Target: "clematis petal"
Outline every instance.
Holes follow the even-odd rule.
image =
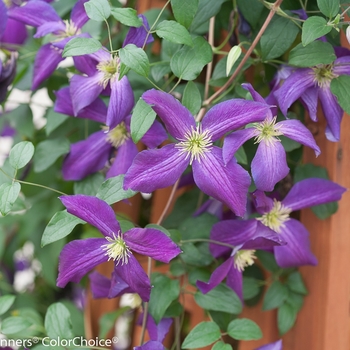
[[[167,263],[179,254],[182,253],[180,249],[167,235],[160,231],[156,229],[150,228],[134,228],[124,233],[123,237],[130,249],[140,254],[145,255],[154,259],[160,261]]]
[[[144,44],[148,44],[154,41],[152,34],[147,37],[147,33],[150,29],[148,22],[145,16],[143,15],[139,15],[138,17],[142,19],[143,23],[143,26],[137,27],[139,28],[133,27],[130,28],[123,43],[123,47],[127,45],[128,44],[133,44],[141,48]],[[147,41],[145,43],[146,37]]]
[[[335,201],[339,201],[342,195],[346,190],[345,188],[331,181],[325,179],[317,178],[309,178],[296,183],[294,185],[282,202],[284,206],[290,208],[294,211],[313,206]]]
[[[39,26],[36,33],[35,32],[34,38],[40,38],[51,33],[57,33],[61,31],[65,32],[65,25],[63,21],[61,19],[60,21],[52,22],[47,22]]]
[[[95,59],[90,57],[90,55],[84,55],[80,56],[74,56],[73,58],[74,62],[74,66],[75,66],[77,70],[87,75],[88,76],[92,76],[96,74],[97,73],[97,69],[96,67],[98,63]]]
[[[286,117],[288,108],[309,88],[314,86],[314,74],[312,68],[302,68],[296,70],[286,79],[281,87],[275,92],[275,96],[282,112]]]
[[[207,152],[205,156],[199,161],[195,160],[193,163],[193,174],[195,182],[200,189],[205,193],[218,200],[224,203],[238,216],[243,216],[246,211],[246,205],[248,188],[250,184],[250,177],[248,173],[233,160],[225,165],[222,158],[221,149],[213,145],[211,152]]]
[[[350,75],[350,65],[349,67],[350,60],[350,56],[347,55],[339,58],[334,61],[333,73],[337,75]],[[349,54],[349,50],[347,53]]]
[[[160,149],[148,150],[140,152],[135,158],[133,163],[126,174],[124,180],[124,189],[130,189],[147,193],[153,192],[157,189],[167,187],[174,184],[178,180],[189,164],[189,161],[183,153],[176,149],[174,144],[169,144]]]
[[[232,133],[226,136],[224,140],[223,151],[223,157],[225,164],[230,161],[239,148],[248,140],[256,136],[257,136],[257,130],[254,128],[246,128],[248,129],[239,130]]]
[[[283,134],[285,136],[302,144],[311,148],[315,151],[317,157],[321,152],[320,148],[317,145],[313,136],[309,130],[307,129],[305,125],[298,120],[288,119],[290,120],[285,120],[277,123],[276,125]]]
[[[286,153],[282,145],[278,140],[274,139],[275,140],[268,141],[262,140],[259,145],[251,166],[252,170],[252,176],[256,185],[257,189],[264,191],[272,191],[276,183],[286,177],[289,172],[289,168],[287,164],[286,157]]]
[[[265,103],[261,103],[253,101],[249,101],[240,99],[233,99],[222,102],[212,107],[207,113],[203,119],[202,124],[203,130],[209,130],[213,141],[217,140],[228,132],[242,127],[250,123],[255,122],[263,121],[269,113],[271,107]]]
[[[191,129],[191,127],[195,128],[196,124],[194,119],[190,112],[176,99],[171,95],[167,93],[152,89],[147,91],[142,95],[142,99],[147,103],[151,105],[153,109],[163,121],[167,129],[172,136],[179,140],[183,139],[187,131]]]
[[[163,350],[165,349],[164,345],[161,342],[157,341],[153,341],[151,340],[140,346],[138,346],[134,347],[134,350]]]
[[[155,335],[157,335],[157,338],[153,338],[154,339],[159,340],[157,341],[162,342],[165,338],[168,333],[173,322],[173,319],[171,318],[162,318],[158,325],[156,325],[157,329],[157,333],[150,331],[150,327],[148,327],[148,331],[151,338],[152,339],[152,333]],[[154,323],[155,326],[155,323],[153,319],[152,319]]]
[[[208,282],[205,282],[197,280],[196,285],[200,291],[204,294],[208,293],[210,291],[222,282],[226,277],[233,265],[233,258],[231,257],[228,259],[222,264],[217,268],[215,269],[210,278]]]
[[[97,272],[98,271],[93,271],[89,276],[91,290],[92,292],[93,298],[107,298],[108,296],[111,285],[111,280],[103,275]]]
[[[254,101],[262,103],[266,103],[263,97],[258,93],[256,91],[250,83],[245,83],[241,85],[244,89],[249,91],[252,96]]]
[[[344,113],[337,101],[337,99],[332,93],[329,87],[319,88],[319,97],[324,115],[327,122],[328,134],[326,131],[326,136],[328,140],[335,142],[339,141],[340,135],[340,126],[343,114]]]
[[[5,31],[7,24],[8,17],[7,14],[7,8],[5,4],[2,0],[0,0],[0,38],[1,38]]]
[[[111,83],[111,94],[106,121],[106,125],[112,129],[123,121],[131,112],[134,105],[134,97],[132,89],[128,79],[125,75],[120,81],[117,77]]]
[[[144,143],[147,147],[151,148],[155,148],[158,146],[168,138],[167,134],[161,123],[156,120],[155,120],[151,127],[150,128],[141,139],[142,143]]]
[[[288,244],[284,246],[278,246],[274,247],[274,252],[277,263],[280,267],[287,268],[295,267],[305,265],[317,265],[317,261],[316,257],[312,253],[310,247],[309,234],[305,227],[298,221],[294,219],[291,219],[285,223],[283,228],[281,226],[281,236]]]
[[[59,259],[57,286],[62,288],[69,282],[74,282],[78,283],[83,276],[96,266],[108,260],[108,258],[101,246],[106,243],[106,240],[102,238],[91,238],[83,240],[76,240],[65,245],[60,254]]]
[[[267,344],[256,349],[254,350],[282,350],[282,339],[279,340],[273,343]]]
[[[263,191],[257,190],[252,193],[252,197],[254,201],[254,204],[258,213],[263,214],[270,211],[273,208],[274,202],[271,198],[266,196],[266,195]]]
[[[320,91],[316,88],[312,87],[307,89],[306,89],[302,95],[300,97],[301,101],[308,112],[311,119],[312,120],[316,122],[318,119],[317,115],[318,95],[318,91]]]
[[[27,29],[24,23],[8,18],[5,31],[4,32],[1,38],[1,34],[0,36],[0,42],[3,44],[10,44],[9,50],[12,50],[11,45],[21,45],[24,43],[28,36]],[[1,18],[0,21],[1,23]]]
[[[243,277],[242,272],[237,269],[236,269],[234,265],[232,265],[227,275],[227,277],[226,284],[237,294],[239,298],[243,301]]]
[[[89,19],[89,18],[86,13],[84,5],[84,3],[88,1],[89,0],[78,0],[72,9],[71,15],[71,19],[77,28],[81,28]]]
[[[115,267],[112,273],[112,275],[110,285],[110,289],[108,294],[108,298],[112,298],[123,295],[123,294],[128,293],[134,293],[134,292],[130,286],[119,276],[117,272],[117,268]]]
[[[109,158],[112,147],[106,140],[106,136],[103,130],[89,135],[88,139],[81,141],[71,145],[70,152],[64,160],[62,169],[63,177],[66,181],[75,181],[80,180],[87,176],[100,170],[104,167]]]
[[[118,222],[115,217],[115,214],[112,208],[104,201],[96,197],[84,195],[71,195],[69,196],[63,196],[59,197],[64,206],[66,207],[68,212],[77,217],[96,227],[104,236],[113,237],[113,233],[118,234],[121,230],[120,226]],[[104,244],[107,242],[104,238],[103,240]]]

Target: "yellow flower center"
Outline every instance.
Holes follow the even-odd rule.
[[[277,137],[284,134],[279,130],[280,126],[276,125],[276,121],[277,117],[275,117],[271,119],[267,119],[263,122],[254,124],[255,129],[257,130],[259,134],[255,137],[255,143],[259,143],[264,140],[265,141],[269,144],[270,144],[276,141],[280,141],[281,140]]]
[[[241,272],[244,271],[245,267],[250,266],[254,264],[254,259],[256,259],[256,258],[255,254],[254,256],[255,250],[240,250],[235,254],[234,259],[234,267]]]
[[[63,21],[65,24],[65,30],[60,32],[57,36],[60,40],[61,39],[69,37],[76,35],[81,34],[81,29],[78,28],[72,20],[65,20]]]
[[[128,131],[124,122],[123,122],[119,124],[114,128],[110,130],[109,131],[107,126],[102,127],[102,129],[107,131],[106,141],[113,145],[113,146],[117,148],[124,144],[130,137],[130,133]]]
[[[113,234],[113,238],[112,238],[108,236],[105,237],[106,239],[109,243],[102,245],[102,249],[107,251],[105,255],[109,256],[108,257],[108,261],[112,260],[116,261],[116,265],[117,265],[121,262],[122,265],[127,264],[130,256],[132,254],[129,248],[126,243],[121,236],[121,235],[116,236],[114,232]]]
[[[333,65],[331,64],[329,65],[319,65],[313,68],[312,67],[314,74],[314,83],[318,85],[320,88],[329,87],[331,82],[331,80],[335,78],[339,76],[335,74],[333,72]]]
[[[116,75],[119,71],[119,67],[118,58],[116,57],[111,56],[111,60],[101,62],[97,65],[96,69],[104,74],[102,80],[101,78],[100,84],[105,88],[112,79],[115,79]]]

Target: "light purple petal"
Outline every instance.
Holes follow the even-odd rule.
[[[39,26],[35,35],[34,34],[34,38],[39,38],[49,34],[52,33],[64,32],[66,27],[65,26],[64,22],[61,20],[60,21],[52,22],[47,22]]]
[[[77,28],[81,28],[89,19],[89,18],[86,13],[84,5],[84,3],[88,1],[89,0],[78,0],[76,4],[74,6],[71,13],[71,19],[73,22],[77,27]]]
[[[170,94],[153,89],[148,91],[147,91],[142,95],[142,99],[147,103],[151,105],[153,109],[163,121],[167,129],[172,136],[179,140],[183,139],[186,132],[190,130],[192,126],[195,129],[196,124],[194,119],[190,112],[176,99]]]
[[[259,190],[257,190],[252,193],[253,200],[258,213],[263,214],[268,212],[272,209],[274,204],[273,199],[270,199],[272,198],[266,196],[264,192]]]
[[[344,56],[335,60],[334,63],[333,73],[337,75],[350,75],[350,56]],[[349,55],[349,50],[348,53]]]
[[[110,284],[110,289],[108,294],[108,298],[113,298],[121,295],[127,293],[134,293],[134,292],[130,286],[119,276],[117,271],[117,267],[116,265],[112,273],[112,276]]]
[[[7,8],[3,0],[0,0],[0,38],[1,38],[5,31],[7,24],[8,17],[7,14]]]
[[[106,141],[106,135],[104,131],[99,131],[89,136],[88,139],[81,141],[71,145],[70,152],[64,160],[62,169],[63,177],[67,182],[73,180],[75,181],[80,180],[87,176],[100,170],[104,167],[109,158],[110,153],[113,146]]]
[[[10,18],[8,18],[6,28],[4,32],[2,38],[0,34],[0,41],[2,44],[6,43],[14,45],[22,45],[25,41],[27,38],[27,29],[25,25],[21,22],[19,22]],[[9,50],[13,49],[10,45]]]
[[[98,63],[95,59],[92,58],[88,55],[84,55],[80,56],[74,56],[73,58],[76,69],[85,74],[89,76],[93,76],[97,73],[97,69],[96,67]]]
[[[77,217],[96,227],[104,236],[113,237],[113,232],[116,236],[120,231],[121,229],[119,224],[115,217],[115,214],[113,210],[107,203],[100,199],[96,197],[84,195],[72,195],[68,196],[63,196],[59,197],[63,204],[67,209],[68,212]],[[103,239],[104,243],[108,243],[107,241]]]
[[[313,206],[335,201],[339,201],[342,195],[346,190],[345,188],[331,181],[325,179],[317,178],[309,178],[296,183],[292,188],[285,198],[282,202],[284,206],[290,208],[294,211]]]
[[[262,96],[257,92],[256,91],[250,83],[245,83],[241,85],[244,89],[249,91],[252,96],[253,100],[257,102],[263,103],[267,103],[266,102]]]
[[[196,160],[193,163],[193,173],[194,179],[197,185],[203,192],[216,199],[224,203],[238,216],[243,216],[246,211],[247,194],[250,183],[250,176],[246,171],[233,160],[225,165],[222,158],[221,149],[213,145],[211,152],[207,152],[205,157],[202,157],[200,162]]]
[[[304,92],[307,89],[314,86],[314,71],[310,68],[302,68],[295,71],[285,80],[283,84],[275,93],[279,106],[283,114],[287,116],[287,110]]]
[[[311,120],[316,121],[318,120],[317,112],[318,98],[318,91],[320,91],[316,88],[313,87],[306,89],[300,97],[301,101],[308,112],[311,119]]]
[[[155,148],[158,146],[168,138],[167,134],[161,123],[156,120],[155,120],[151,127],[150,128],[141,139],[142,143],[144,143],[147,147],[151,148]]]
[[[138,17],[142,19],[144,25],[137,28],[135,27],[131,27],[128,32],[126,37],[123,43],[123,47],[129,44],[133,44],[137,46],[137,47],[141,47],[144,45],[146,37],[147,37],[147,33],[150,29],[148,22],[145,16],[143,15],[139,15]],[[148,44],[154,41],[153,35],[149,35],[147,39],[146,44]]]
[[[310,247],[309,234],[305,227],[298,221],[294,219],[291,219],[285,222],[284,227],[281,227],[281,231],[280,235],[287,243],[287,245],[274,247],[274,252],[277,263],[280,267],[287,268],[300,266],[305,265],[317,265],[317,261],[316,257],[312,253]]]
[[[241,300],[243,303],[243,277],[242,272],[237,269],[232,265],[227,275],[227,279],[226,282],[227,286],[231,288],[238,296]]]
[[[104,238],[90,238],[88,239],[80,240],[76,240],[69,243],[63,248],[60,254],[59,259],[57,286],[62,288],[69,282],[74,282],[78,283],[83,276],[96,266],[108,260],[108,258],[101,246],[107,242]]]
[[[178,180],[189,164],[189,161],[183,153],[176,149],[174,144],[170,144],[158,149],[142,151],[136,156],[132,165],[129,169],[125,176],[124,183],[124,189],[131,189],[135,191],[139,191],[149,193],[161,188],[167,187],[174,184]]]
[[[161,342],[155,341],[149,341],[147,342],[141,346],[134,347],[133,349],[136,350],[164,350],[165,348],[162,344]]]
[[[167,263],[182,252],[177,245],[165,234],[157,229],[149,228],[134,228],[126,232],[125,232],[123,237],[130,249],[140,254],[145,255],[159,261]]]
[[[320,148],[318,147],[312,134],[306,127],[306,126],[298,120],[294,120],[290,119],[291,120],[285,120],[277,123],[276,125],[283,134],[285,136],[291,139],[311,148],[315,151],[317,157],[321,152]]]
[[[249,101],[240,99],[233,99],[227,101],[221,102],[210,109],[205,116],[202,123],[203,130],[209,130],[213,141],[215,141],[226,134],[226,133],[242,127],[250,123],[255,122],[263,121],[269,113],[271,107],[265,103],[261,103],[253,101]]]
[[[103,275],[97,272],[98,271],[93,271],[89,276],[91,290],[92,292],[93,298],[107,298],[108,296],[111,285],[111,280]]]
[[[162,342],[169,331],[170,327],[172,324],[173,320],[170,318],[163,318],[157,325],[154,320],[152,316],[148,314],[146,327],[150,338],[153,342],[154,341]],[[142,323],[142,318],[137,321],[137,324],[141,325]],[[143,314],[139,315],[143,317]],[[138,322],[141,321],[140,323]]]
[[[282,339],[279,340],[273,343],[267,344],[256,349],[254,350],[282,350]]]
[[[252,170],[252,176],[256,185],[257,189],[264,191],[272,191],[276,183],[286,177],[289,172],[289,168],[287,164],[286,157],[286,153],[281,143],[277,140],[273,140],[269,142],[262,140],[259,145],[251,166]]]

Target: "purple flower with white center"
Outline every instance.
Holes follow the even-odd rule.
[[[103,169],[110,159],[114,150],[117,150],[117,154],[106,176],[108,178],[123,174],[128,170],[131,165],[133,160],[138,153],[137,147],[132,140],[130,134],[130,121],[131,117],[127,116],[124,120],[111,129],[104,125],[101,130],[90,135],[87,139],[71,145],[70,152],[64,160],[62,171],[63,177],[66,181],[73,180],[80,180],[89,175]],[[79,112],[78,117],[90,119],[106,124],[107,107],[102,100],[96,99],[93,103],[83,109]],[[167,135],[161,124],[156,120],[141,140],[148,148],[154,148],[167,139]],[[56,92],[56,101],[54,110],[59,113],[70,115],[74,115],[72,103],[68,87]]]
[[[265,120],[261,122],[253,124],[252,127],[234,132],[229,135],[225,138],[223,149],[223,158],[225,163],[229,162],[238,149],[249,139],[254,138],[259,145],[255,156],[251,164],[252,176],[257,188],[264,191],[272,191],[276,183],[284,178],[289,173],[289,169],[286,159],[286,153],[278,137],[282,135],[287,137],[311,148],[315,151],[316,156],[320,155],[320,150],[315,141],[310,131],[298,120],[284,120],[276,123],[277,117],[273,115],[270,109],[268,109]],[[250,84],[243,84],[243,87],[250,92],[254,100],[259,102],[264,103],[264,99],[256,92]]]
[[[151,285],[147,275],[131,251],[144,255],[159,261],[167,263],[181,252],[178,246],[167,236],[162,232],[156,229],[150,228],[134,228],[122,233],[119,223],[116,219],[113,209],[105,202],[99,198],[83,195],[61,196],[60,198],[68,212],[76,216],[97,228],[105,238],[91,238],[73,241],[67,244],[61,252],[59,259],[59,272],[57,280],[57,286],[63,287],[69,282],[79,282],[82,277],[89,271],[96,266],[104,262],[111,260],[115,261],[115,270],[118,275],[132,290],[139,294],[143,301],[148,301],[150,297]]]
[[[257,210],[262,216],[256,219],[264,225],[279,234],[282,239],[287,242],[287,245],[274,247],[274,254],[278,265],[284,268],[295,267],[305,265],[317,265],[317,260],[310,250],[309,234],[304,225],[297,220],[290,217],[291,212],[313,206],[340,200],[342,194],[347,190],[334,182],[318,178],[310,178],[301,181],[295,184],[285,198],[281,201],[273,200],[260,191],[256,191],[252,194],[255,198]]]
[[[270,250],[274,247],[286,243],[274,231],[265,226],[257,220],[252,219],[250,220],[227,220],[216,223],[211,230],[210,239],[216,241],[226,244],[228,246],[218,245],[220,244],[210,243],[209,248],[212,255],[216,258],[223,257],[228,259],[218,267],[212,274],[208,282],[197,281],[196,285],[203,294],[207,293],[218,285],[226,278],[226,284],[243,300],[242,284],[243,280],[242,274],[245,268],[253,264],[255,257],[255,251],[259,249]]]
[[[327,139],[335,142],[339,140],[340,136],[340,127],[343,111],[339,105],[336,96],[333,95],[330,88],[330,84],[333,79],[341,75],[350,75],[350,56],[344,56],[335,60],[332,64],[324,65],[320,65],[310,68],[304,68],[296,69],[285,81],[281,87],[275,92],[275,96],[284,115],[286,115],[288,109],[297,99],[301,98],[303,103],[308,111],[311,119],[317,122],[317,105],[319,99],[327,123],[326,134]]]
[[[283,349],[282,345],[282,341],[281,339],[277,341],[272,343],[267,344],[255,349],[256,350],[281,350]]]
[[[124,188],[149,193],[157,189],[173,185],[180,177],[188,165],[192,165],[193,177],[196,184],[203,192],[223,202],[238,216],[243,216],[246,209],[246,197],[250,181],[249,174],[233,159],[225,165],[222,156],[222,150],[212,144],[233,129],[239,128],[250,122],[263,120],[269,108],[267,104],[237,99],[229,100],[218,104],[211,108],[205,116],[200,124],[196,125],[195,120],[189,111],[176,99],[172,95],[152,89],[142,95],[143,100],[150,105],[162,120],[169,133],[176,139],[177,144],[169,144],[160,149],[143,151],[138,154],[125,176]]]

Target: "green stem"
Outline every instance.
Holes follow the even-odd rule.
[[[155,88],[161,91],[164,91],[150,79],[147,77],[145,77]]]
[[[179,79],[178,80],[169,92],[170,93],[172,93],[175,89],[180,83],[182,81],[181,78]]]
[[[110,27],[107,20],[105,18],[104,22],[105,21],[107,27],[108,33],[109,42],[110,48],[110,52],[113,52],[113,48],[111,34]]]

